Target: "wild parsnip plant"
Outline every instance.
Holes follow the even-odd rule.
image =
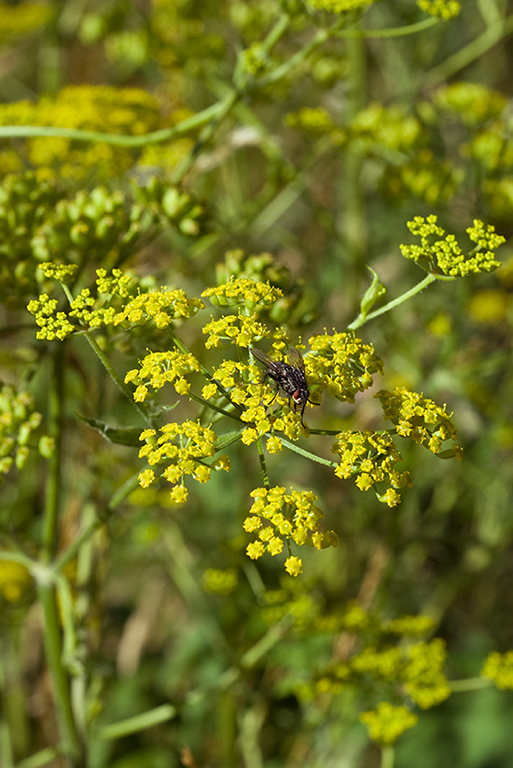
[[[101,10],[68,0],[57,11],[43,3],[3,7],[0,28],[25,54],[4,58],[11,74],[0,110],[0,291],[4,347],[0,361],[0,469],[2,473],[0,584],[2,618],[0,675],[5,703],[0,718],[2,768],[113,768],[133,764],[293,768],[338,765],[426,768],[449,761],[472,768],[443,744],[457,691],[496,696],[488,710],[508,713],[499,691],[513,688],[507,557],[511,543],[509,504],[511,282],[510,256],[513,157],[507,88],[489,79],[485,53],[513,30],[507,4],[432,0],[404,3],[363,0],[298,0],[177,3],[157,0],[146,8],[107,3]],[[500,747],[507,756],[508,714]]]
[[[397,469],[402,460],[397,438],[407,438],[446,458],[462,456],[456,433],[447,410],[422,395],[403,388],[375,393],[390,427],[379,432],[326,429],[314,429],[315,434],[335,437],[330,450],[338,460],[329,460],[299,445],[311,432],[279,386],[274,393],[248,352],[254,345],[268,344],[272,360],[282,360],[291,344],[304,345],[271,321],[273,308],[284,292],[265,280],[233,275],[228,282],[202,291],[201,297],[188,297],[183,289],[163,289],[142,293],[120,269],[108,276],[104,269],[98,270],[94,290],[85,287],[74,297],[67,284],[74,278],[75,268],[47,263],[39,266],[45,277],[59,280],[70,305],[68,310],[59,309],[59,299],[45,292],[27,305],[39,328],[37,339],[59,342],[74,334],[85,333],[96,350],[92,330],[122,327],[128,335],[132,327],[160,329],[169,340],[169,349],[147,352],[136,368],[126,372],[121,386],[134,385],[133,397],[150,425],[139,437],[145,444],[139,455],[149,463],[138,479],[144,489],[161,478],[172,485],[171,501],[181,504],[188,499],[186,476],[205,484],[213,471],[231,469],[226,447],[237,442],[257,449],[262,481],[251,493],[255,500],[242,526],[257,537],[246,549],[251,559],[288,552],[284,567],[294,577],[302,570],[302,560],[293,552],[292,544],[323,548],[338,543],[335,532],[322,530],[323,513],[312,490],[287,490],[270,479],[265,453],[276,454],[285,449],[331,468],[339,479],[353,478],[360,491],[374,489],[379,500],[394,508],[400,501],[399,490],[412,483],[408,473]],[[356,395],[374,385],[373,374],[383,373],[383,362],[370,344],[366,344],[352,332],[333,332],[313,335],[306,339],[305,376],[319,402],[323,395],[354,404]],[[420,217],[409,224],[411,231],[421,237],[421,246],[401,246],[404,255],[429,269],[425,284],[439,275],[451,278],[497,268],[494,251],[505,239],[477,220],[467,233],[476,246],[467,258],[452,235],[446,236],[432,215],[427,222]],[[159,423],[152,397],[168,385],[195,407],[195,418],[172,422]],[[196,357],[185,345],[180,332],[187,322],[208,312],[203,298],[217,311],[196,328],[204,350]],[[375,284],[365,295],[355,326],[364,323],[381,291]],[[207,366],[209,350],[222,349],[223,361]],[[393,300],[396,307],[405,299],[404,295]],[[238,430],[227,428],[237,421]],[[286,323],[286,310],[281,319]]]

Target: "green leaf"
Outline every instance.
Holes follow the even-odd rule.
[[[370,285],[367,289],[361,300],[360,307],[360,314],[365,318],[375,304],[386,294],[386,288],[375,271],[367,265],[367,268],[373,277]]]
[[[220,436],[216,442],[215,446],[217,452],[240,440],[243,430],[238,430],[234,431],[231,431]]]
[[[116,428],[109,425],[102,421],[92,418],[88,418],[75,411],[78,418],[100,433],[104,437],[111,442],[117,444],[134,447],[140,447],[141,444],[139,436],[145,427]]]

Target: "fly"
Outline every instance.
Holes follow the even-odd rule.
[[[305,427],[303,416],[307,402],[314,404],[309,398],[309,390],[306,378],[304,361],[300,352],[295,348],[289,349],[287,357],[290,362],[287,363],[271,359],[267,354],[258,349],[250,348],[251,354],[266,367],[262,382],[268,377],[274,380],[277,384],[276,392],[269,405],[274,401],[280,388],[287,395],[290,408],[290,400],[294,401],[293,412],[296,413],[300,408],[301,424]]]

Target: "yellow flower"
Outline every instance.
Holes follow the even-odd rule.
[[[256,541],[249,544],[246,549],[246,554],[252,559],[257,559],[263,555],[265,551],[265,548],[262,542]]]
[[[139,474],[139,484],[144,488],[146,488],[154,481],[155,477],[153,470],[149,469],[146,469]]]
[[[394,743],[400,735],[417,724],[418,720],[418,716],[403,706],[395,706],[388,702],[380,702],[375,710],[363,712],[359,718],[368,727],[370,738],[382,745],[389,745]]]
[[[294,556],[289,556],[285,562],[285,569],[290,575],[295,577],[301,573],[303,569],[303,565],[301,559]]]

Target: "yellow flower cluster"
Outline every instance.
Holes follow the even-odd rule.
[[[73,278],[78,268],[77,264],[69,264],[65,265],[61,264],[56,264],[52,262],[44,262],[39,265],[39,268],[46,278],[57,280],[64,284],[69,283]]]
[[[507,119],[501,116],[473,134],[469,142],[467,149],[469,156],[478,162],[489,177],[487,182],[492,188],[495,183],[508,179],[513,165],[513,142],[509,132]],[[502,180],[499,174],[502,172],[507,174]]]
[[[299,547],[306,544],[321,549],[338,544],[336,534],[331,531],[321,532],[319,523],[323,516],[322,512],[315,504],[317,497],[313,492],[291,490],[287,493],[285,488],[276,486],[269,489],[259,488],[252,490],[251,495],[255,500],[242,526],[249,533],[258,532],[258,539],[248,545],[246,552],[250,558],[257,559],[267,552],[273,556],[282,553],[285,541],[293,540]],[[302,563],[300,558],[289,556],[285,563],[285,568],[290,575],[296,576],[302,571]]]
[[[60,91],[55,98],[44,97],[36,104],[25,101],[0,107],[0,124],[54,126],[129,135],[144,134],[163,126],[158,101],[143,89],[89,86],[69,86]],[[55,178],[57,166],[62,177],[80,177],[90,173],[92,168],[105,175],[114,171],[119,173],[134,164],[134,149],[114,146],[101,142],[81,143],[62,137],[38,137],[27,140],[25,145],[26,157],[32,167],[43,169],[48,178]],[[9,158],[11,170],[19,170],[21,163],[13,151]]]
[[[207,349],[218,346],[219,342],[223,340],[237,346],[247,348],[252,344],[255,339],[268,338],[271,336],[271,332],[267,326],[258,321],[254,315],[247,316],[242,314],[236,315],[225,315],[204,325],[202,332],[209,337],[205,343]]]
[[[297,112],[287,114],[284,121],[286,125],[294,128],[298,128],[314,137],[330,135],[335,144],[341,144],[345,139],[345,134],[337,125],[327,110],[321,107],[305,107]]]
[[[103,267],[96,270],[97,279],[96,282],[98,293],[110,296],[118,296],[125,299],[129,294],[129,290],[132,279],[130,274],[123,273],[120,269],[114,268],[110,274]]]
[[[485,660],[481,674],[483,678],[493,681],[498,688],[502,690],[513,689],[513,651],[510,650],[503,654],[496,652],[492,652]]]
[[[186,292],[181,289],[168,290],[163,289],[141,294],[130,301],[114,316],[114,325],[126,322],[133,324],[143,324],[150,319],[154,321],[157,328],[163,328],[171,324],[174,319],[193,317],[199,310],[204,308],[203,302],[196,298],[188,298]]]
[[[379,684],[393,684],[399,692],[408,696],[422,709],[427,709],[440,703],[450,696],[451,691],[443,670],[446,658],[446,650],[444,642],[438,638],[428,641],[398,646],[387,646],[382,648],[368,647],[350,659],[332,666],[316,683],[316,691],[339,693],[349,685],[361,684],[362,679],[374,683],[379,691]]]
[[[394,705],[386,701],[379,703],[375,710],[365,711],[360,715],[360,719],[368,728],[370,738],[382,746],[390,745],[394,743],[400,735],[417,724],[418,720],[418,716],[403,705]]]
[[[506,97],[502,94],[476,82],[467,82],[459,81],[438,89],[433,96],[433,101],[438,109],[451,112],[459,116],[466,125],[473,126],[481,124],[501,115],[507,103]]]
[[[467,258],[458,244],[454,235],[446,235],[445,231],[437,225],[437,218],[434,214],[425,218],[418,216],[406,224],[413,235],[421,237],[421,245],[400,245],[400,249],[404,257],[417,263],[429,272],[454,277],[491,271],[500,266],[499,262],[495,260],[494,251],[506,240],[501,236],[496,234],[493,225],[486,225],[478,220],[474,220],[474,226],[466,230],[470,239],[476,246]]]
[[[81,326],[89,328],[98,328],[104,325],[108,325],[112,324],[116,311],[115,307],[111,306],[103,307],[96,306],[98,303],[98,299],[91,295],[89,288],[84,288],[70,303],[69,317],[74,317],[80,322]]]
[[[220,569],[215,569],[211,568],[204,571],[202,580],[204,589],[210,593],[219,595],[226,596],[232,593],[236,587],[238,582],[236,570],[232,568]]]
[[[401,636],[418,637],[422,637],[426,636],[432,632],[434,625],[434,621],[432,617],[423,615],[415,616],[406,615],[399,618],[383,622],[382,627],[382,631],[386,633],[395,634]]]
[[[452,440],[452,445],[447,456],[455,456],[459,461],[462,457],[462,448],[458,445],[456,430],[450,419],[451,415],[447,413],[445,405],[441,407],[421,394],[402,388],[397,388],[392,392],[382,389],[374,396],[380,400],[383,409],[384,417],[396,426],[396,433],[402,437],[407,437],[418,444],[422,444],[435,454],[440,454],[446,440]]]
[[[374,352],[373,346],[365,343],[350,333],[334,333],[311,336],[308,341],[312,352],[304,357],[308,381],[314,381],[317,389],[324,389],[332,396],[344,401],[354,402],[356,393],[362,392],[373,384],[373,374],[377,372],[381,373],[383,369],[383,362]]]
[[[132,369],[125,375],[125,383],[133,383],[137,385],[134,395],[135,402],[141,402],[145,400],[148,394],[148,385],[157,391],[167,383],[171,383],[178,394],[183,395],[189,391],[190,383],[185,377],[194,372],[198,372],[202,369],[199,361],[190,353],[185,353],[178,350],[170,350],[165,352],[157,352],[146,355],[140,363],[139,369]]]
[[[431,148],[423,147],[413,158],[398,165],[389,165],[386,171],[386,184],[388,192],[396,198],[411,193],[424,202],[429,206],[443,206],[453,197],[461,178],[461,173],[451,160],[446,158],[438,159]]]
[[[417,0],[418,7],[430,15],[444,20],[448,20],[459,15],[460,9],[460,2],[457,0]]]
[[[126,298],[131,280],[130,276],[122,273],[120,269],[114,269],[109,277],[106,269],[98,269],[96,284],[97,297],[92,296],[90,288],[84,288],[70,303],[70,312],[57,311],[58,301],[50,298],[47,294],[41,294],[37,300],[32,300],[27,306],[28,311],[35,316],[36,323],[43,329],[36,334],[36,338],[51,340],[57,339],[62,340],[77,330],[79,326],[89,328],[96,328],[113,323],[116,316],[116,310],[114,306],[101,306],[102,302],[115,296]],[[76,265],[58,265],[47,262],[40,265],[41,270],[46,277],[58,280],[65,284],[72,278],[76,269]],[[75,318],[80,324],[73,324],[68,318]]]
[[[242,52],[240,59],[240,64],[244,72],[256,77],[263,74],[270,63],[269,55],[262,43],[258,42],[252,44]]]
[[[184,484],[184,476],[189,475],[199,482],[204,483],[210,479],[211,469],[230,471],[230,463],[226,456],[219,457],[218,460],[207,466],[204,459],[215,456],[217,436],[213,430],[208,427],[203,427],[197,422],[187,420],[182,423],[169,423],[160,428],[159,435],[155,429],[144,430],[139,437],[146,442],[139,452],[140,458],[146,458],[151,467],[157,464],[167,464],[161,476],[174,486],[171,492],[171,500],[176,503],[184,503],[187,498],[187,490]],[[145,489],[157,478],[153,469],[145,469],[139,476],[140,485]]]
[[[283,292],[278,288],[271,286],[268,282],[264,282],[245,277],[232,277],[229,281],[216,287],[206,289],[201,296],[209,299],[213,305],[218,307],[231,306],[244,306],[247,310],[252,311],[259,307],[272,305],[277,299],[283,296]]]
[[[57,311],[58,303],[57,299],[51,299],[47,294],[41,294],[38,299],[31,300],[27,306],[28,311],[35,317],[35,322],[42,329],[36,333],[36,338],[42,340],[47,340],[64,339],[76,330],[75,326],[69,322],[67,314],[62,311]]]
[[[422,136],[422,126],[420,120],[416,117],[407,113],[404,109],[398,106],[388,106],[375,102],[356,114],[350,125],[350,135],[360,144],[385,147],[395,151],[408,152],[418,143]]]
[[[384,494],[377,494],[379,500],[384,502],[391,507],[396,506],[400,501],[400,496],[396,489],[403,487],[410,484],[410,477],[408,472],[399,472],[394,466],[403,459],[390,436],[369,431],[346,431],[338,434],[336,443],[332,447],[332,452],[340,455],[340,462],[335,469],[335,474],[344,480],[356,474],[355,483],[360,490],[367,491],[378,483],[385,483],[390,486]]]
[[[269,626],[273,626],[286,617],[293,621],[295,629],[300,631],[304,629],[308,631],[315,626],[318,631],[322,631],[317,622],[321,617],[321,606],[312,592],[307,589],[302,581],[283,577],[282,582],[282,587],[278,589],[266,590],[264,594],[265,604],[262,610],[262,617]]]
[[[420,642],[402,649],[403,655],[403,667],[400,678],[404,685],[404,690],[420,708],[425,709],[438,705],[452,694],[443,670],[447,654],[444,641],[439,638],[435,638],[429,642]]]

